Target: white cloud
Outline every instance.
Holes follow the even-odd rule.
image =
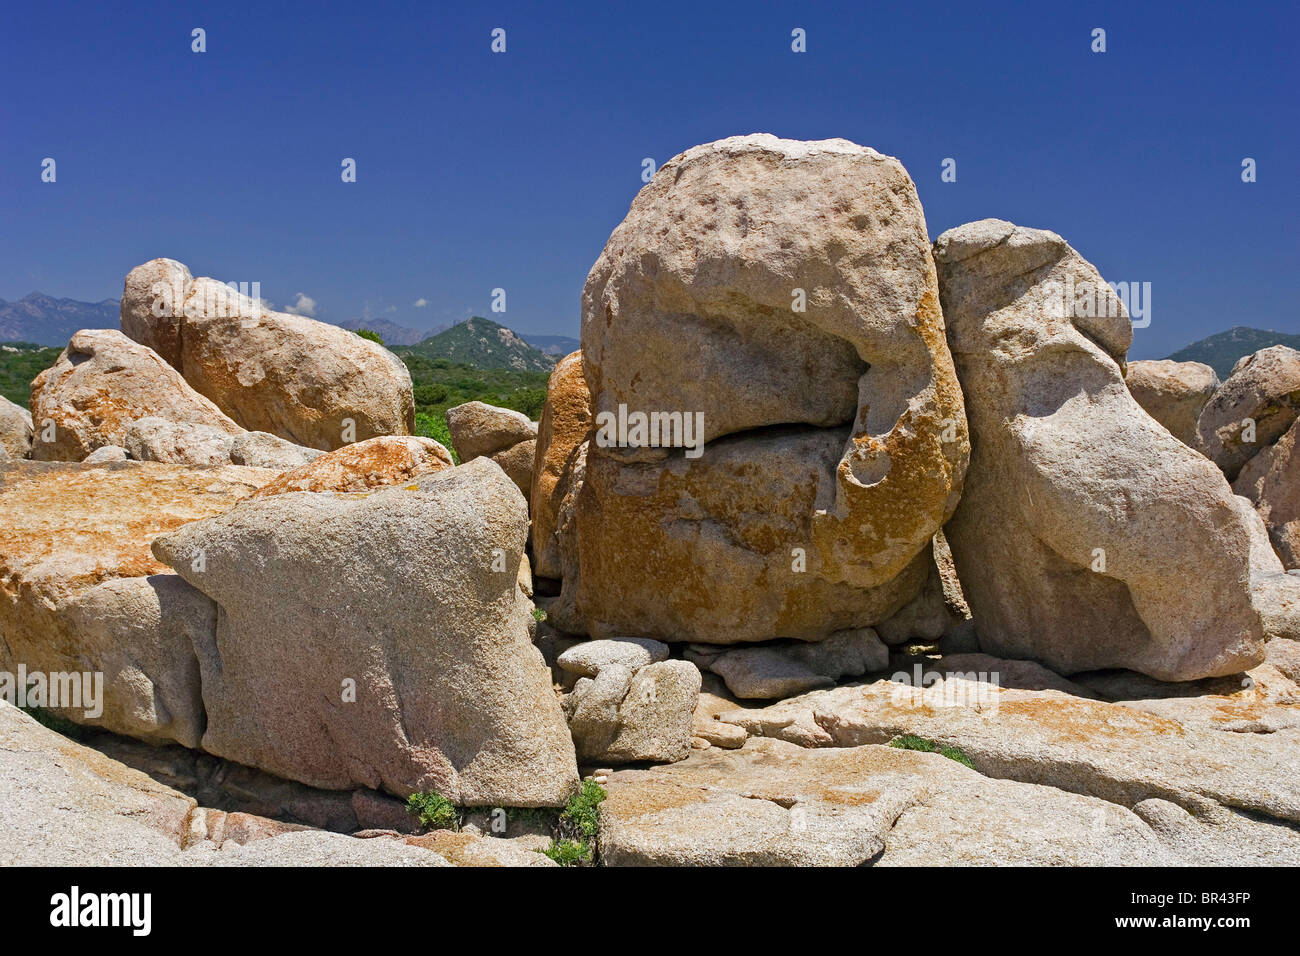
[[[428,306],[428,300],[422,297],[414,301],[414,307],[418,308],[422,308]]]
[[[292,314],[310,317],[314,317],[317,309],[317,301],[301,292],[296,294],[296,300],[285,307],[285,311]]]

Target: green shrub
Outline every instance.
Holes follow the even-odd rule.
[[[415,418],[415,431],[416,435],[434,439],[447,448],[456,464],[460,464],[460,459],[454,448],[445,418],[440,414],[436,416],[430,415],[423,412],[417,412]]]
[[[555,862],[562,866],[575,866],[590,862],[592,854],[591,844],[583,843],[568,839],[552,840],[551,846],[539,851]]]
[[[437,830],[456,830],[459,824],[459,812],[455,805],[435,791],[412,793],[407,802],[407,812],[415,816],[426,829]]]
[[[369,329],[354,330],[356,334],[364,339],[374,342],[383,346],[384,342],[379,334]]]
[[[595,844],[599,823],[599,805],[607,796],[606,790],[593,780],[584,780],[580,791],[571,798],[557,821],[557,836],[553,838],[550,846],[541,852],[562,866],[575,866],[591,863],[594,857]]]
[[[891,740],[888,746],[900,749],[939,754],[964,765],[971,769],[975,769],[973,762],[959,747],[939,745],[934,741],[914,735],[906,734]]]

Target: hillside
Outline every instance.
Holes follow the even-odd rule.
[[[76,331],[88,329],[119,328],[120,301],[116,299],[107,299],[97,303],[91,303],[65,298],[57,298],[38,292],[34,292],[15,302],[0,301],[0,342],[23,342],[62,348]]]
[[[1202,362],[1214,368],[1220,379],[1226,379],[1238,359],[1261,349],[1280,344],[1300,350],[1300,334],[1291,334],[1239,326],[1192,343],[1169,356],[1170,360]]]
[[[352,331],[369,330],[378,334],[387,346],[408,346],[417,344],[426,338],[427,333],[383,319],[349,319],[336,323],[341,327]]]
[[[524,339],[527,343],[545,354],[559,358],[569,354],[580,348],[580,341],[574,337],[554,335],[529,335]]]
[[[415,354],[431,360],[444,359],[450,362],[471,365],[479,369],[511,369],[519,371],[548,372],[554,365],[554,359],[530,345],[510,329],[488,319],[474,316],[411,347],[394,347],[394,351],[405,358],[406,354]]]

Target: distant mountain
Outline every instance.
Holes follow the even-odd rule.
[[[387,346],[400,345],[408,346],[417,344],[426,338],[428,333],[410,328],[384,319],[349,319],[336,323],[342,328],[354,331],[367,329],[378,334]]]
[[[1199,340],[1168,356],[1170,360],[1202,362],[1213,367],[1221,380],[1226,379],[1238,359],[1264,348],[1281,344],[1300,350],[1300,334],[1291,334],[1245,327],[1235,327],[1227,331]]]
[[[55,298],[39,292],[34,292],[14,303],[0,300],[0,341],[21,341],[63,348],[75,332],[84,329],[119,329],[120,300],[107,299],[97,303],[90,303],[64,298]]]
[[[469,364],[482,369],[512,369],[524,371],[549,371],[554,365],[554,359],[530,345],[510,329],[488,319],[475,316],[425,339],[416,345],[400,350],[433,359],[445,359],[453,362]]]
[[[571,337],[552,335],[527,335],[524,340],[530,345],[544,353],[558,358],[567,355],[580,348],[580,340]]]

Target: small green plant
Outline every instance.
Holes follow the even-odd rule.
[[[557,836],[553,838],[550,846],[541,852],[562,866],[574,866],[590,863],[594,856],[595,842],[599,825],[599,805],[607,796],[607,791],[593,780],[583,780],[581,790],[568,801],[557,822]]]
[[[535,607],[532,612],[535,621],[539,622],[544,622],[547,618],[547,614],[544,609]]]
[[[356,330],[356,334],[364,339],[374,342],[383,346],[384,342],[379,334],[371,330],[362,328],[362,329]]]
[[[431,830],[456,830],[459,824],[459,811],[453,803],[434,791],[412,793],[407,802],[408,813],[416,816],[424,827]]]
[[[561,866],[575,866],[590,862],[592,854],[592,849],[589,843],[583,843],[568,839],[553,839],[550,846],[540,852]]]
[[[900,749],[939,754],[964,765],[971,769],[975,769],[973,762],[959,747],[939,745],[934,741],[911,734],[906,734],[891,740],[888,746]]]

